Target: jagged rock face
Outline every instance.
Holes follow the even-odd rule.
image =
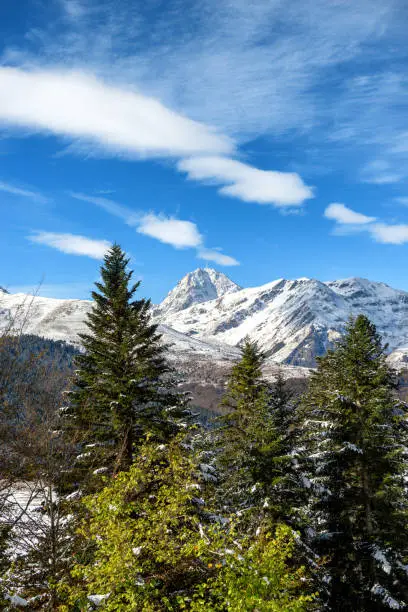
[[[173,316],[170,309],[162,317],[162,321],[181,332],[199,338],[214,339],[237,347],[247,335],[257,341],[273,360],[283,363],[311,367],[315,365],[315,358],[325,352],[341,334],[348,319],[361,313],[367,315],[375,324],[392,351],[399,348],[399,354],[404,354],[403,347],[408,346],[408,293],[393,289],[384,284],[357,278],[325,283],[312,279],[303,278],[296,280],[281,279],[260,287],[240,290],[200,304],[194,304]]]
[[[186,362],[191,356],[219,362],[235,360],[239,354],[237,348],[247,336],[256,341],[272,361],[295,366],[314,367],[316,356],[324,354],[342,332],[349,317],[362,313],[374,322],[392,352],[390,359],[395,366],[408,361],[408,293],[394,289],[384,284],[357,278],[323,283],[314,279],[301,278],[296,280],[279,279],[260,287],[242,289],[223,274],[211,269],[199,269],[183,278],[160,305],[153,308],[153,317],[160,325],[165,341],[171,345],[171,355]],[[78,344],[78,334],[85,330],[85,318],[93,303],[82,300],[61,300],[2,293],[0,297],[0,329],[15,316],[26,318],[25,332]]]
[[[166,316],[170,314],[179,312],[193,305],[213,300],[223,296],[227,294],[239,291],[241,288],[224,274],[210,268],[198,269],[188,274],[180,280],[176,287],[171,291],[160,305],[156,309],[157,316]]]

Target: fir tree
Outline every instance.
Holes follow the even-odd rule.
[[[311,500],[311,520],[315,533],[314,544],[318,552],[327,559],[328,585],[328,606],[330,610],[369,611],[381,611],[389,609],[406,609],[408,604],[407,556],[408,552],[408,501],[404,480],[407,470],[407,419],[406,406],[396,399],[394,375],[385,361],[385,349],[373,324],[363,315],[349,322],[345,335],[325,357],[319,359],[317,372],[312,376],[309,390],[304,399],[304,437],[314,495]]]
[[[84,352],[78,358],[73,390],[69,396],[69,405],[62,410],[65,431],[77,440],[79,452],[74,471],[67,475],[66,480],[80,482],[82,489],[90,490],[99,483],[101,473],[111,474],[130,467],[134,450],[147,431],[161,439],[165,439],[177,431],[176,416],[185,412],[183,402],[177,391],[174,377],[165,359],[165,348],[155,325],[150,321],[150,300],[134,298],[141,282],[132,283],[132,271],[127,270],[129,261],[119,246],[115,244],[106,254],[101,271],[101,282],[96,282],[96,290],[92,292],[94,304],[87,321],[89,332],[81,335]]]
[[[282,376],[274,388],[263,380],[262,372],[265,356],[254,342],[247,340],[242,347],[242,356],[240,362],[233,366],[222,405],[230,410],[221,419],[221,428],[216,432],[221,450],[218,457],[218,463],[221,479],[220,490],[222,502],[226,509],[245,510],[247,515],[257,522],[261,516],[266,517],[275,522],[285,521],[295,522],[294,502],[297,498],[299,489],[299,479],[291,458],[292,444],[290,429],[290,420],[293,416],[289,406],[289,399]]]

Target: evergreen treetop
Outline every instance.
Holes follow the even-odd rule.
[[[263,377],[262,370],[265,360],[265,356],[255,343],[247,339],[241,350],[242,354],[241,360],[232,369],[226,392],[222,405],[229,407],[229,412],[221,418],[221,427],[216,433],[220,449],[218,457],[220,480],[219,494],[221,501],[227,509],[239,512],[244,518],[246,514],[254,526],[266,517],[274,523],[284,520],[296,523],[294,505],[298,505],[301,488],[298,475],[291,455],[293,448],[293,439],[291,435],[291,424],[294,414],[283,378],[279,376],[276,385],[268,384]]]
[[[363,315],[349,321],[345,335],[327,355],[319,359],[317,372],[311,378],[309,390],[303,401],[304,423],[304,440],[313,492],[310,505],[312,526],[315,531],[314,544],[319,552],[328,558],[327,569],[330,578],[328,600],[330,610],[382,611],[392,608],[404,609],[408,604],[407,580],[408,530],[408,501],[404,478],[407,472],[407,409],[395,396],[395,375],[387,365],[385,349],[374,325]]]
[[[70,476],[84,487],[85,481],[96,486],[102,473],[114,473],[131,466],[134,451],[147,432],[163,440],[177,432],[177,418],[185,414],[185,401],[177,391],[176,380],[165,358],[166,349],[155,324],[150,321],[150,301],[144,298],[136,299],[135,295],[140,286],[140,282],[132,283],[132,272],[128,270],[129,259],[116,243],[106,254],[101,271],[101,282],[96,282],[96,290],[92,292],[94,303],[87,320],[88,332],[81,335],[84,352],[78,357],[73,389],[69,396],[70,403],[63,415],[66,429],[78,442],[79,454],[74,471]]]

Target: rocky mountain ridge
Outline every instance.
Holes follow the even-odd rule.
[[[157,317],[163,317],[183,310],[193,305],[210,301],[218,298],[230,293],[234,293],[240,291],[241,287],[229,279],[226,275],[211,268],[199,268],[183,277],[160,304],[155,307],[155,313]]]
[[[161,322],[189,336],[216,340],[224,344],[238,346],[246,336],[257,341],[270,358],[281,363],[310,367],[315,364],[315,357],[324,353],[341,334],[349,317],[363,313],[373,321],[389,346],[391,352],[398,351],[399,359],[405,360],[408,350],[408,293],[377,282],[356,278],[325,282],[307,278],[300,278],[295,280],[279,279],[261,286],[228,293],[214,300],[192,305],[175,313],[167,312],[160,318]]]
[[[373,321],[389,346],[391,361],[397,365],[408,360],[408,293],[377,282],[356,278],[326,282],[305,278],[293,280],[278,279],[259,287],[241,288],[223,273],[207,268],[188,273],[159,305],[153,307],[152,314],[161,327],[165,342],[172,344],[171,353],[175,359],[187,361],[192,357],[220,362],[232,362],[239,354],[238,348],[246,336],[256,340],[269,357],[269,361],[293,366],[314,367],[316,356],[323,354],[340,335],[348,318],[363,313]],[[0,297],[0,329],[12,320],[17,328],[23,324],[25,332],[78,344],[78,334],[84,331],[84,320],[93,303],[85,300],[66,300],[2,293]]]

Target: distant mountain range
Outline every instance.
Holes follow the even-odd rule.
[[[199,359],[229,362],[237,358],[239,346],[247,335],[256,341],[267,354],[270,361],[293,366],[314,367],[316,356],[323,354],[341,334],[349,317],[362,313],[373,321],[389,346],[390,360],[397,365],[408,361],[408,293],[390,287],[383,283],[356,278],[326,282],[305,278],[294,280],[278,279],[259,287],[241,288],[224,274],[213,269],[197,269],[186,275],[159,305],[153,307],[153,317],[159,323],[166,342],[172,344],[171,354],[182,361],[194,356]],[[6,293],[0,289],[0,327],[5,327],[12,319],[16,326],[23,326],[26,333],[79,344],[78,334],[84,330],[85,316],[92,302],[83,300],[63,300]]]

